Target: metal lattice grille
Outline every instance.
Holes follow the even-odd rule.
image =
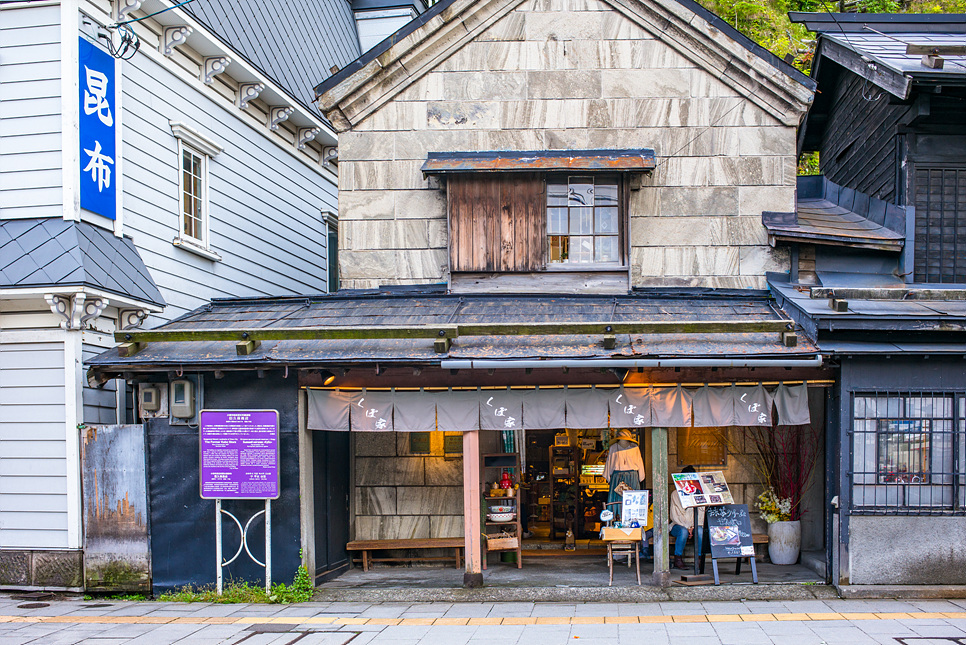
[[[915,247],[914,276],[916,282],[939,283],[966,283],[966,168],[919,168],[915,171]]]
[[[856,513],[895,514],[963,514],[966,510],[964,495],[966,439],[966,396],[962,393],[935,392],[876,392],[852,394],[853,420],[850,445],[852,490],[851,509]]]

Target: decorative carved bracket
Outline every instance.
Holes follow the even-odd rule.
[[[225,71],[232,60],[226,56],[213,56],[211,57],[205,57],[204,60],[202,79],[205,84],[212,84],[214,76]]]
[[[264,84],[260,83],[241,83],[239,87],[237,104],[240,109],[244,110],[248,108],[250,102],[256,99],[265,88]]]
[[[279,124],[288,119],[290,115],[294,112],[294,108],[285,106],[270,107],[269,123],[270,129],[274,131],[278,130]]]
[[[96,297],[88,301],[85,293],[81,292],[71,295],[45,294],[45,299],[53,313],[63,318],[60,324],[61,328],[67,330],[78,330],[83,329],[87,322],[100,316],[109,303],[109,299]]]
[[[298,129],[297,144],[297,148],[300,150],[304,150],[307,144],[315,138],[320,132],[320,128],[310,127]]]
[[[140,8],[142,4],[142,0],[119,0],[117,11],[117,22],[122,22],[128,19],[130,14]]]
[[[333,146],[331,147],[327,147],[323,149],[322,162],[323,165],[327,163],[331,163],[336,166],[338,162],[338,146]]]
[[[122,330],[135,329],[140,328],[149,313],[148,309],[121,309],[118,314],[118,327]]]
[[[187,39],[193,31],[192,27],[184,26],[178,26],[174,27],[168,27],[163,30],[163,34],[161,50],[165,56],[172,56],[176,47],[185,44]]]

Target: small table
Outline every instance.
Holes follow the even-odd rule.
[[[641,587],[640,559],[639,554],[640,542],[628,542],[611,541],[607,542],[608,550],[607,554],[609,567],[609,586],[612,586],[613,581],[614,563],[614,556],[624,555],[628,555],[628,567],[630,567],[630,557],[633,557],[636,564],[637,583]]]

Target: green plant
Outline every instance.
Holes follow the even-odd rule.
[[[178,590],[166,592],[159,597],[161,601],[190,603],[197,602],[204,602],[224,604],[241,603],[268,603],[285,604],[303,602],[310,600],[314,591],[311,577],[304,566],[299,566],[291,585],[280,583],[273,584],[270,591],[266,592],[263,586],[251,584],[245,581],[230,582],[224,586],[223,592],[220,596],[212,586],[194,587],[187,585]]]
[[[782,521],[790,521],[792,518],[792,500],[788,498],[780,498],[775,492],[773,488],[769,488],[758,496],[755,506],[759,513],[759,517],[769,524]]]

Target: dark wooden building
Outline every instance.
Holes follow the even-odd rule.
[[[966,240],[966,21],[962,16],[792,14],[819,35],[812,75],[818,82],[817,97],[799,135],[800,151],[819,151],[824,177],[800,177],[796,213],[764,213],[763,218],[771,244],[790,247],[791,273],[770,276],[769,285],[781,305],[837,368],[836,385],[829,394],[826,490],[829,577],[846,596],[902,593],[905,587],[920,595],[923,585],[935,585],[935,594],[966,583],[966,542],[961,536],[966,503]]]

